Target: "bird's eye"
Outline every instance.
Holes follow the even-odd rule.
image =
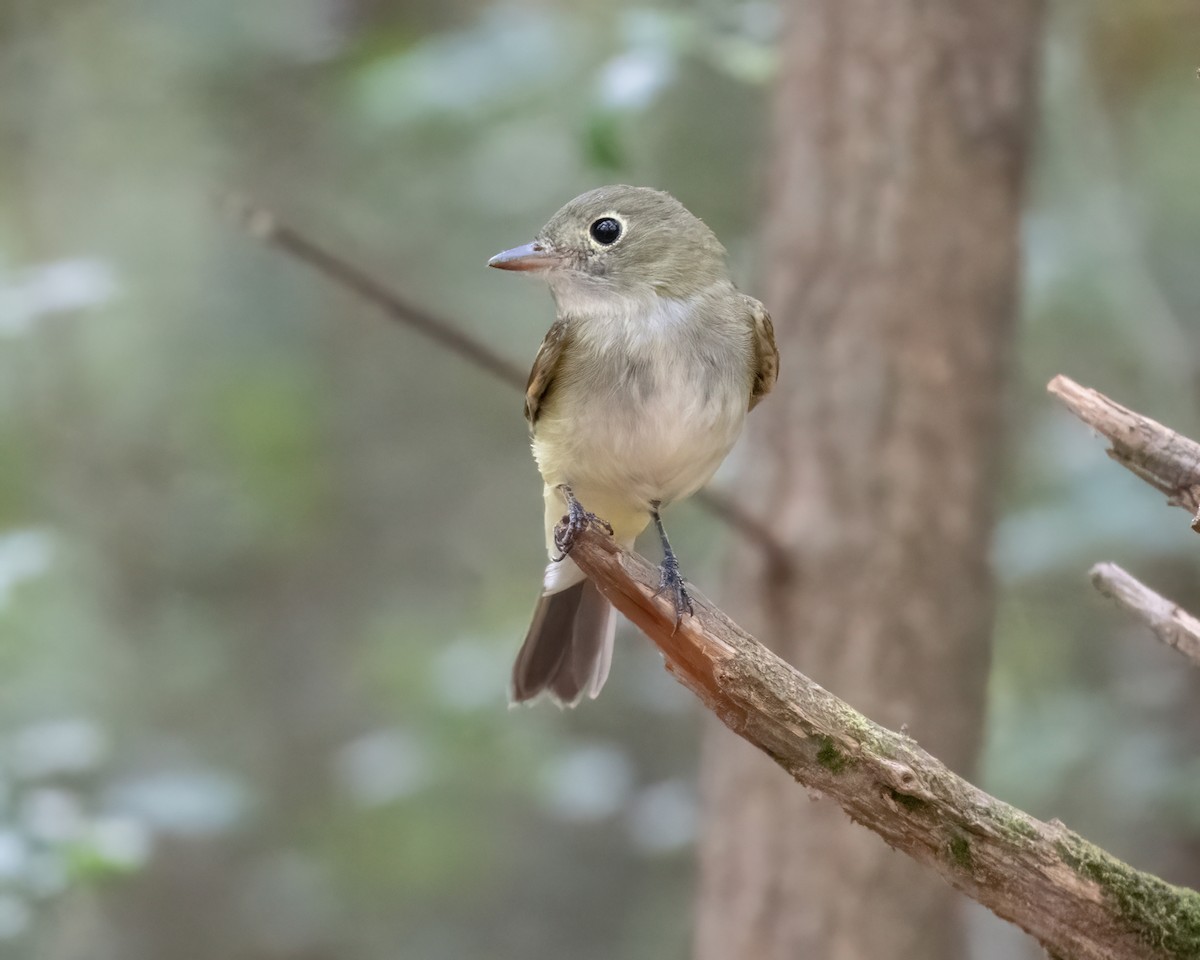
[[[616,242],[621,235],[622,229],[620,224],[616,219],[609,217],[604,217],[593,222],[590,228],[590,236],[602,245],[610,245]]]

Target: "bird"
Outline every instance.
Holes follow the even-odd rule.
[[[576,537],[591,523],[603,524],[624,549],[653,521],[663,550],[659,591],[673,601],[677,626],[694,608],[661,519],[663,507],[691,496],[711,478],[738,438],[747,414],[773,389],[780,364],[771,318],[761,302],[737,290],[731,278],[725,249],[709,227],[669,193],[645,187],[612,184],[585,192],[566,203],[528,243],[501,252],[488,261],[489,267],[535,274],[547,282],[556,306],[556,317],[536,354],[526,387],[524,409],[543,486],[545,538],[550,559],[530,626],[513,667],[509,692],[512,704],[534,701],[543,693],[560,706],[574,706],[586,695],[595,699],[609,676],[616,612],[569,556]]]

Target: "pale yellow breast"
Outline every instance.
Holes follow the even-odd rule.
[[[583,504],[632,536],[645,526],[651,501],[667,503],[690,495],[708,480],[734,444],[746,416],[751,376],[750,326],[716,322],[694,313],[705,306],[668,301],[639,316],[635,310],[581,321],[536,426],[532,449],[547,486],[569,483]]]

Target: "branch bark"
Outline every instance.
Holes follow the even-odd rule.
[[[1123,407],[1098,391],[1083,386],[1060,374],[1050,381],[1047,389],[1070,409],[1072,413],[1106,437],[1111,444],[1108,455],[1137,476],[1166,495],[1170,504],[1182,507],[1193,514],[1192,528],[1200,533],[1200,444],[1149,418]]]
[[[217,201],[225,215],[240,225],[249,236],[314,270],[330,281],[374,306],[390,319],[410,327],[440,346],[509,386],[523,392],[526,385],[527,374],[520,366],[492,350],[488,345],[452,322],[410,303],[385,284],[259,204],[241,197],[226,194]],[[696,498],[709,512],[763,551],[768,561],[783,568],[789,565],[789,554],[765,524],[724,493],[711,489],[699,491]]]
[[[1097,590],[1145,622],[1161,641],[1180,652],[1194,664],[1200,666],[1200,621],[1188,612],[1143,584],[1120,567],[1111,563],[1099,563],[1091,569],[1090,577]]]
[[[951,885],[1036,937],[1053,955],[1069,960],[1179,960],[1200,956],[1200,894],[1140,872],[1099,849],[1056,821],[1042,822],[972,786],[906,736],[876,724],[781,660],[694,591],[695,613],[675,629],[673,606],[657,595],[658,569],[641,557],[621,550],[611,538],[593,527],[578,539],[571,556],[609,600],[659,647],[669,671],[704,703],[726,726],[771,757],[799,783],[836,801],[851,819],[875,832],[894,848],[936,871]]]

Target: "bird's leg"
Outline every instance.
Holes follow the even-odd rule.
[[[607,521],[586,510],[567,484],[560,484],[557,489],[562,493],[566,501],[568,512],[556,527],[554,533],[554,541],[560,555],[553,560],[560,563],[570,552],[577,538],[589,525],[594,523],[606,529],[611,537],[613,529]]]
[[[684,586],[684,580],[680,573],[677,559],[671,547],[659,513],[661,501],[651,501],[651,514],[661,541],[664,557],[660,568],[661,572],[660,583],[656,596],[667,592],[673,601],[676,615],[676,630],[681,622],[685,612],[690,615],[695,614],[692,601]]]

